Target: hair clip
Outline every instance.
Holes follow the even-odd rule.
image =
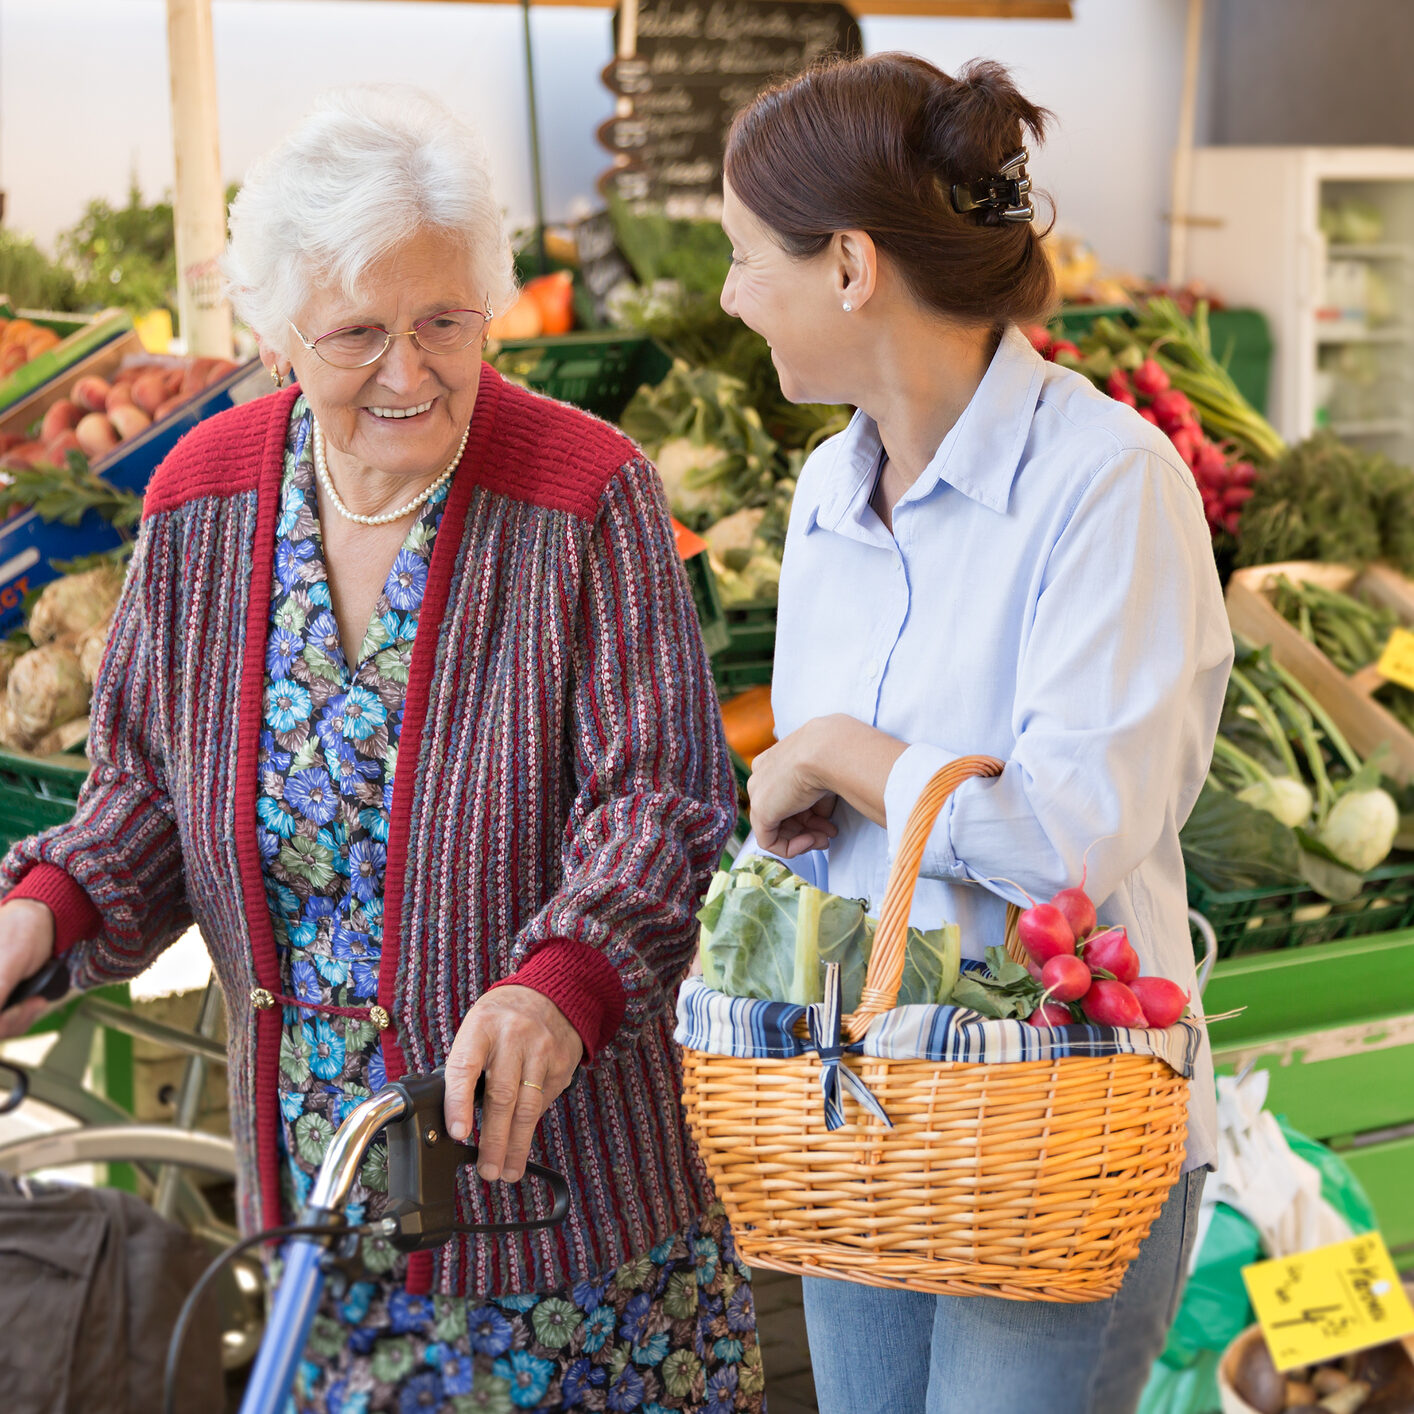
[[[1032,184],[1025,167],[1030,155],[1024,147],[1006,161],[997,175],[951,186],[951,199],[954,210],[960,213],[976,210],[995,212],[1006,222],[1031,222],[1035,217],[1029,194]]]

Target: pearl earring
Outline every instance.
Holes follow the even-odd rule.
[[[843,302],[843,307],[844,312],[852,312],[852,304],[847,300]]]

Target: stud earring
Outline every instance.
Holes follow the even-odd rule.
[[[847,300],[843,302],[842,308],[844,312],[851,312],[853,305]]]

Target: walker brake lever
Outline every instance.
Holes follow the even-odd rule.
[[[524,1232],[558,1224],[568,1213],[570,1197],[567,1182],[560,1173],[534,1163],[527,1163],[525,1173],[549,1186],[554,1200],[550,1214],[522,1222],[468,1225],[457,1223],[456,1184],[461,1168],[477,1161],[477,1145],[457,1143],[446,1134],[444,1110],[445,1076],[440,1068],[428,1074],[405,1076],[389,1086],[401,1092],[409,1105],[403,1116],[387,1125],[389,1199],[383,1219],[396,1221],[398,1229],[387,1238],[400,1251],[426,1250],[443,1245],[458,1233],[481,1234]],[[480,1105],[485,1079],[478,1082],[474,1103]]]
[[[12,991],[6,1001],[4,1009],[8,1010],[35,997],[41,997],[48,1001],[56,1001],[64,997],[71,989],[70,979],[67,964],[63,957],[54,957],[37,972],[22,980]]]

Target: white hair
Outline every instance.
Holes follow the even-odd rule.
[[[497,313],[510,307],[516,291],[513,264],[501,208],[493,195],[487,154],[475,131],[436,98],[412,86],[368,84],[329,90],[278,146],[251,167],[229,213],[230,238],[221,263],[234,310],[268,346],[285,352],[291,335],[287,321],[297,317],[315,285],[341,289],[351,300],[368,294],[361,281],[371,265],[404,242],[427,230],[449,234],[464,243],[470,269]]]

